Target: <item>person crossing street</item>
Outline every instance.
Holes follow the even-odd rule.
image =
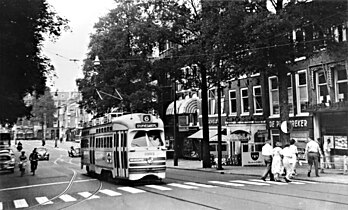
[[[266,167],[261,177],[261,179],[265,182],[268,175],[269,174],[271,182],[272,181],[274,181],[274,177],[272,171],[271,171],[273,155],[273,147],[271,145],[271,140],[269,139],[267,139],[264,146],[262,148],[262,154],[264,158],[264,160]]]

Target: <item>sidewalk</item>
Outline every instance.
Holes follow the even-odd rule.
[[[215,173],[243,175],[253,176],[260,177],[263,172],[265,168],[264,166],[222,166],[224,170],[218,170],[215,168],[202,168],[202,162],[197,160],[192,160],[178,159],[178,166],[174,166],[173,159],[167,159],[167,168],[172,168],[184,170],[196,170]],[[307,170],[307,164],[300,166],[298,166],[296,170],[298,175],[293,180],[302,180],[318,182],[327,183],[344,184],[348,185],[348,174],[344,174],[342,169],[324,169],[323,174],[319,168],[319,173],[320,177],[315,177],[314,166],[311,173],[311,177],[307,177],[308,168]]]

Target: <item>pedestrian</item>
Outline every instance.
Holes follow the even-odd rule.
[[[34,149],[30,155],[29,158],[31,166],[31,171],[33,174],[34,176],[35,174],[35,170],[37,169],[38,163],[38,154],[36,150],[38,149],[36,148],[34,148]]]
[[[284,168],[285,168],[286,173],[284,178],[286,182],[291,182],[290,178],[291,178],[293,172],[292,171],[292,166],[291,164],[293,155],[289,144],[286,144],[283,149],[282,151],[283,159],[282,158]]]
[[[325,168],[331,168],[331,153],[330,155],[331,149],[331,141],[329,137],[324,143],[323,148],[324,152],[324,156],[325,162],[324,164]]]
[[[290,161],[291,166],[292,174],[291,176],[295,176],[297,175],[296,171],[296,167],[298,160],[298,150],[296,144],[295,146],[296,141],[295,139],[291,139],[290,142],[290,146],[289,146],[292,156],[291,160]]]
[[[58,141],[58,137],[56,137],[55,140],[55,148],[59,147],[57,145]]]
[[[280,176],[283,172],[282,154],[282,150],[281,145],[283,145],[279,142],[276,142],[276,145],[274,149],[273,150],[272,168],[272,172],[274,176],[275,181],[280,182]]]
[[[64,142],[63,141],[63,137],[60,137],[60,143]]]
[[[318,168],[319,161],[318,161],[320,156],[322,156],[322,153],[318,143],[312,139],[308,137],[309,141],[306,145],[305,152],[306,157],[307,155],[308,167],[308,171],[307,176],[310,177],[311,172],[313,164],[314,164],[315,170],[315,174],[318,178],[319,177]]]
[[[262,154],[264,158],[264,160],[266,167],[262,175],[261,179],[264,181],[266,181],[266,177],[268,176],[268,173],[270,177],[270,181],[274,181],[274,177],[271,169],[272,169],[273,150],[273,148],[271,145],[271,140],[269,139],[267,139],[264,146],[262,148]]]

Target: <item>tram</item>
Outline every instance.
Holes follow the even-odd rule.
[[[164,130],[163,121],[159,118],[151,114],[137,113],[128,114],[120,116],[119,114],[112,113],[103,118],[95,119],[82,129],[81,146],[81,170],[84,166],[88,174],[107,175],[113,178],[130,180],[132,181],[146,178],[164,179],[166,168],[166,149],[164,141]]]

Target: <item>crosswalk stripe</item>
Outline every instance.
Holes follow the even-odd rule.
[[[0,210],[3,210],[3,204],[4,203],[0,202]]]
[[[300,180],[301,183],[316,184],[319,182],[305,181],[307,180],[305,180]],[[296,182],[298,182],[297,180]]]
[[[306,183],[295,181],[290,182],[293,184],[299,185],[306,184]]]
[[[53,204],[52,200],[51,202],[47,197],[38,197],[34,198],[36,199],[38,203],[42,205]]]
[[[107,195],[112,196],[118,196],[123,194],[110,190],[106,189],[105,189],[98,191],[100,192]]]
[[[146,192],[146,191],[138,189],[131,187],[119,187],[118,189],[128,192],[135,194],[136,193],[142,193]]]
[[[233,183],[229,182],[215,181],[207,181],[214,184],[226,185],[231,186],[239,186],[237,187],[242,186],[246,186],[243,184]]]
[[[243,184],[257,185],[260,186],[269,186],[271,185],[267,183],[255,182],[251,181],[237,180],[233,180],[229,182],[235,182]]]
[[[63,200],[65,202],[70,202],[75,201],[77,200],[73,197],[67,194],[63,194],[65,195],[61,195],[59,198]]]
[[[12,201],[14,202],[15,208],[22,208],[29,207],[29,206],[25,199],[20,199]]]
[[[181,188],[188,189],[197,189],[198,187],[181,184],[175,183],[172,183],[168,184],[168,185]]]
[[[165,191],[171,190],[173,189],[169,188],[157,185],[144,185],[147,187],[160,190]]]
[[[271,181],[267,180],[266,182],[267,184],[282,185],[288,185],[288,183],[280,182]],[[250,181],[260,182],[264,183],[266,181],[254,179],[250,179]]]
[[[78,194],[85,198],[92,199],[101,198],[99,196],[95,195],[93,195],[89,192],[79,192]]]
[[[197,183],[191,182],[185,182],[184,184],[196,186],[201,187],[207,188],[211,188],[216,187],[216,186],[204,184]]]

